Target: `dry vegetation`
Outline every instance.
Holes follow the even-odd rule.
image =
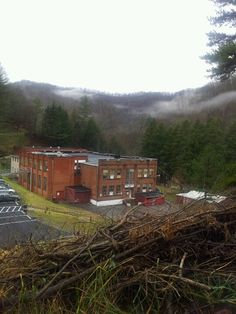
[[[23,246],[18,246],[8,251],[1,251],[0,270],[0,311],[7,313],[188,313],[214,313],[222,307],[230,309],[235,311],[236,305],[236,202],[232,200],[224,205],[197,202],[171,214],[153,217],[148,214],[137,215],[134,207],[120,221],[107,227],[101,227],[92,236],[82,235],[46,243],[34,243],[30,242]]]

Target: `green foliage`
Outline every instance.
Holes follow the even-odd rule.
[[[111,153],[119,155],[124,154],[125,151],[120,142],[118,141],[116,136],[114,135],[112,136],[111,137],[107,142],[106,149],[106,151],[109,153]]]
[[[236,151],[236,122],[225,126],[222,121],[218,119],[209,119],[204,123],[197,121],[191,125],[189,121],[184,121],[180,123],[172,125],[161,124],[154,120],[150,120],[143,138],[143,145],[142,154],[148,157],[153,157],[158,159],[159,168],[170,177],[174,176],[178,178],[180,182],[199,188],[210,189],[224,189],[228,187],[232,187],[235,183],[235,177],[236,173],[235,169]]]
[[[221,172],[219,177],[217,181],[215,182],[213,187],[215,190],[222,191],[226,189],[228,189],[233,193],[235,193],[236,191],[236,162],[232,163],[230,163],[225,165],[224,172]]]
[[[28,144],[28,139],[24,131],[25,130],[19,130],[16,132],[15,132],[8,128],[4,127],[0,127],[0,156],[5,156],[11,154],[15,149]]]
[[[7,81],[7,77],[3,68],[0,63],[0,122],[4,121],[5,117],[5,111],[7,107],[7,100],[8,92]]]
[[[104,145],[104,141],[101,130],[90,111],[91,106],[88,97],[83,97],[79,103],[78,110],[74,110],[69,118],[69,110],[63,106],[54,102],[48,106],[44,104],[37,98],[31,101],[26,98],[21,90],[7,84],[7,77],[2,67],[0,65],[0,151],[0,155],[9,154],[13,152],[15,148],[23,146],[27,144],[26,137],[35,144],[55,146],[68,146],[73,145],[92,150],[102,150]]]
[[[83,148],[86,148],[90,150],[101,150],[104,145],[103,137],[100,129],[94,118],[91,116],[90,109],[90,105],[89,101],[87,97],[83,97],[80,102],[78,110],[74,110],[72,114],[71,120],[72,128],[72,141],[73,145],[79,146]]]
[[[228,79],[234,75],[236,71],[236,34],[227,32],[221,33],[215,31],[208,34],[209,40],[209,46],[215,47],[214,48],[211,53],[206,54],[203,58],[209,63],[212,64],[211,77],[218,79],[222,81]],[[212,0],[219,8],[216,16],[210,19],[213,25],[220,26],[235,27],[236,23],[236,2],[233,0]]]
[[[70,140],[71,132],[68,115],[65,109],[60,106],[53,103],[52,105],[47,107],[44,112],[42,126],[42,132],[48,144],[48,145],[55,146],[63,146],[68,144]]]
[[[216,78],[222,81],[225,80],[229,79],[235,73],[236,69],[236,43],[234,42],[230,42],[225,44],[214,50],[210,53],[205,55],[204,58],[208,63],[215,65],[211,69],[211,76],[212,78]]]
[[[197,158],[197,159],[193,160],[192,165],[192,181],[198,188],[203,189],[209,188],[213,187],[214,183],[217,178],[218,174],[222,172],[222,168],[224,164],[224,158],[222,155],[222,153],[217,150],[216,147],[210,144],[207,144]]]

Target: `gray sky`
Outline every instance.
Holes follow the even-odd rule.
[[[207,66],[199,57],[207,51],[207,33],[211,27],[207,17],[214,14],[212,2],[207,0],[69,0],[0,0],[0,10],[1,14],[0,23],[1,43],[0,60],[8,75],[10,81],[16,81],[24,79],[55,84],[60,86],[79,87],[111,92],[160,91],[176,91],[181,89],[201,86],[208,82],[206,70]]]

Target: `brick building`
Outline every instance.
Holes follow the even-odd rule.
[[[71,200],[73,196],[75,201],[81,201],[87,199],[90,194],[90,203],[97,205],[110,205],[121,204],[124,199],[134,197],[136,192],[144,192],[153,191],[156,186],[157,160],[151,158],[133,157],[123,156],[118,158],[112,155],[91,152],[81,149],[55,149],[51,148],[39,149],[30,148],[19,151],[19,163],[20,171],[19,182],[28,189],[49,199],[66,200]],[[86,197],[82,194],[86,192]]]

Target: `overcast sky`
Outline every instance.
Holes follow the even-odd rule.
[[[206,34],[210,28],[208,17],[214,14],[212,2],[207,0],[71,0],[0,0],[0,29],[1,37],[0,61],[5,69],[11,82],[25,79],[40,82],[44,82],[67,87],[79,87],[111,92],[160,91],[172,91],[201,86],[208,82],[206,70],[207,66],[200,58],[207,50],[207,38]]]

